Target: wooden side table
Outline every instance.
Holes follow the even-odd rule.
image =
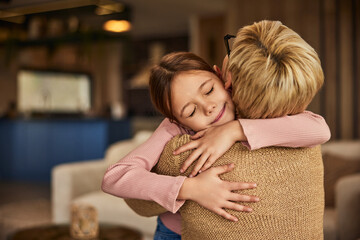
[[[8,236],[8,240],[76,240],[70,237],[70,225],[48,225],[46,226],[42,226],[29,228],[20,230]],[[96,240],[142,240],[142,235],[139,231],[129,228],[123,226],[113,225],[99,225],[99,236]]]

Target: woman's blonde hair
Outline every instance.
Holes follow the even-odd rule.
[[[240,29],[234,41],[228,65],[228,69],[231,73],[233,90],[232,97],[237,109],[237,113],[244,118],[270,118],[300,113],[304,111],[324,82],[324,77],[319,58],[314,49],[307,43],[295,32],[278,21],[269,21],[265,20],[249,26],[244,27]]]

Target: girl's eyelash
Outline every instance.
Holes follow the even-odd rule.
[[[205,95],[209,95],[214,89],[214,86],[212,86],[210,90],[206,93],[205,94]],[[196,110],[196,106],[195,106],[193,111],[192,112],[188,117],[191,117],[195,114]]]
[[[210,91],[207,92],[206,95],[209,95],[214,89],[213,85],[210,90]]]
[[[195,105],[193,112],[187,117],[192,117],[194,114],[196,110],[196,106]]]

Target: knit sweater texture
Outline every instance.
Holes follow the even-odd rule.
[[[227,210],[238,218],[239,222],[231,222],[191,201],[187,201],[179,210],[182,217],[182,239],[186,240],[201,239],[222,239],[226,240],[243,239],[323,239],[323,223],[324,201],[323,178],[323,167],[320,146],[309,148],[293,148],[271,147],[250,151],[240,143],[236,143],[221,157],[212,166],[216,166],[234,163],[235,167],[231,172],[220,175],[221,179],[228,181],[253,182],[257,183],[256,189],[242,190],[240,194],[254,195],[260,197],[260,202],[254,203],[241,203],[254,209],[251,213]],[[167,143],[158,163],[153,169],[155,173],[176,176],[180,175],[180,168],[192,151],[188,151],[179,155],[173,155],[174,150],[190,141],[190,135],[179,135]],[[155,203],[149,201],[129,199],[125,200],[132,209],[141,215],[146,216],[158,215],[166,210]],[[182,175],[188,176],[195,163]]]

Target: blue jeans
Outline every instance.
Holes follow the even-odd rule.
[[[172,231],[165,226],[162,222],[158,216],[157,221],[157,227],[155,233],[154,240],[181,240],[181,235],[178,234]]]

